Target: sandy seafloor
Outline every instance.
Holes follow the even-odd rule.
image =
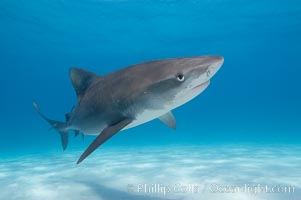
[[[301,147],[296,145],[281,146],[277,145],[231,145],[222,145],[177,146],[137,147],[104,148],[100,149],[78,166],[75,163],[81,153],[80,151],[65,152],[61,154],[48,153],[44,154],[17,156],[2,158],[0,165],[0,199],[48,200],[57,199],[89,199],[93,200],[148,199],[183,199],[187,200],[234,199],[242,200],[249,199],[259,200],[270,199],[300,199],[301,191]],[[241,186],[246,190],[234,191],[229,189]],[[265,188],[269,187],[270,191],[258,190],[258,185]],[[278,192],[271,192],[271,187],[275,187]],[[277,188],[283,188],[280,193]],[[284,192],[285,186],[287,190]]]

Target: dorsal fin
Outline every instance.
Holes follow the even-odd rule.
[[[95,78],[97,75],[93,73],[82,69],[76,68],[71,68],[70,71],[70,78],[77,95],[79,101],[84,94],[86,90]]]

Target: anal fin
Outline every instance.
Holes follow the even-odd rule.
[[[84,136],[83,132],[81,132],[78,130],[74,130],[74,136],[77,137],[80,133],[82,136],[82,140],[84,140]]]
[[[80,131],[78,130],[74,130],[74,136],[77,137],[80,133]]]

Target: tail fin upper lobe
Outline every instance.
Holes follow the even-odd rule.
[[[41,112],[37,103],[34,100],[33,105],[38,114],[49,123],[52,127],[58,131],[61,137],[62,144],[63,150],[65,150],[68,144],[68,133],[67,124],[63,122],[53,120],[48,118],[43,114]]]

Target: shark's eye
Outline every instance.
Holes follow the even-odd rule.
[[[184,79],[184,75],[180,74],[179,73],[176,77],[178,81],[183,82],[185,78]]]

